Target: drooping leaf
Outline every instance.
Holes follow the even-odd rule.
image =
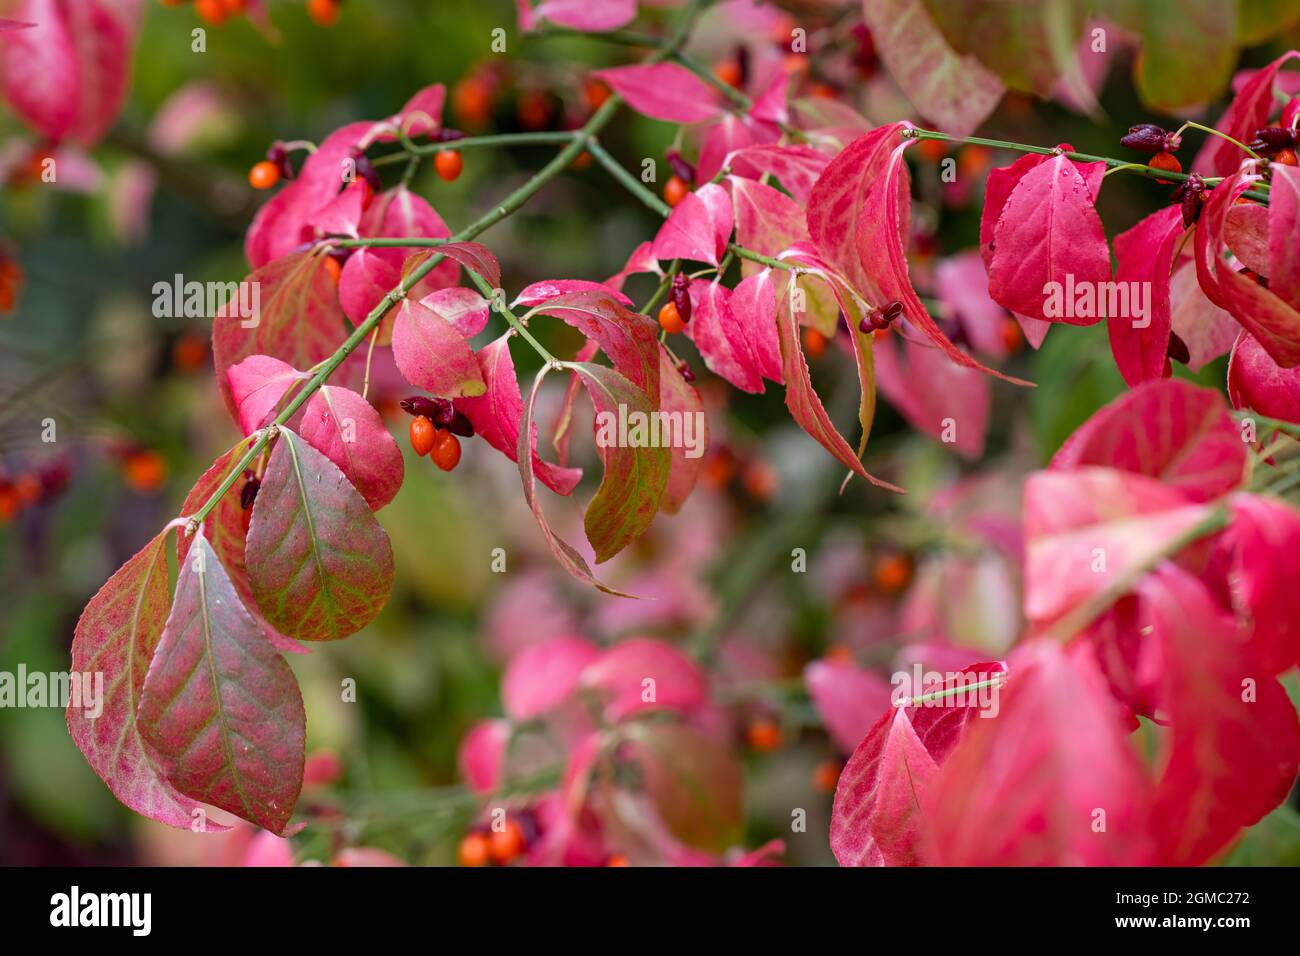
[[[178,790],[278,834],[288,826],[301,785],[305,759],[305,711],[293,673],[246,610],[212,547],[200,532],[181,567],[172,609],[144,684],[140,704],[140,727]]]
[[[723,185],[708,183],[681,199],[660,228],[653,245],[654,255],[661,260],[678,258],[718,265],[726,250],[733,226],[733,212],[731,199]]]
[[[830,161],[826,154],[810,146],[799,144],[786,145],[758,144],[743,148],[732,154],[728,163],[734,174],[753,180],[761,179],[766,173],[774,176],[796,201],[807,204],[814,185]]]
[[[1300,57],[1300,53],[1292,49],[1256,72],[1240,89],[1215,127],[1242,144],[1251,141],[1255,130],[1266,126],[1276,106],[1274,88],[1280,69],[1293,58]],[[1228,176],[1237,171],[1243,157],[1239,148],[1221,137],[1207,137],[1193,165],[1194,171],[1206,176]]]
[[[451,323],[419,302],[406,298],[398,307],[392,340],[394,358],[404,378],[414,386],[440,396],[452,398],[481,396],[487,387],[474,354],[467,340]]]
[[[1137,314],[1131,303],[1127,314],[1107,315],[1108,334],[1117,366],[1129,385],[1161,378],[1165,369],[1172,327],[1170,280],[1173,263],[1184,235],[1181,207],[1175,205],[1159,210],[1115,238],[1116,286],[1126,290],[1145,290],[1144,314]]]
[[[732,291],[728,304],[734,322],[740,327],[751,346],[759,372],[763,377],[780,384],[784,384],[776,316],[778,292],[772,268],[764,268],[741,280]]]
[[[1127,739],[1119,708],[1112,700],[1087,644],[1064,647],[1052,640],[1030,640],[1008,661],[1009,681],[999,692],[996,717],[974,720],[929,790],[926,827],[936,864],[992,866],[1144,865],[1151,861],[1146,775]]]
[[[228,370],[251,355],[264,355],[284,362],[296,369],[308,369],[332,355],[345,340],[343,316],[337,301],[337,291],[323,256],[308,251],[280,257],[251,274],[242,284],[240,293],[227,301],[213,320],[212,347],[218,383],[232,416],[238,420],[238,412],[228,379]],[[252,316],[242,315],[241,300],[246,305],[255,300],[260,307]],[[257,289],[257,300],[252,299],[253,289]]]
[[[890,705],[891,685],[874,673],[852,664],[825,659],[812,661],[804,669],[804,681],[814,705],[835,744],[845,753],[851,753]]]
[[[874,370],[879,390],[910,424],[953,448],[969,460],[977,460],[983,452],[992,404],[991,380],[975,370],[955,365],[935,349],[891,333],[873,344]]]
[[[461,287],[453,287],[434,291],[421,299],[419,303],[448,322],[463,336],[468,339],[480,333],[486,327],[490,314],[490,303],[475,291]]]
[[[620,721],[645,711],[664,710],[687,713],[704,704],[708,693],[708,678],[698,665],[679,649],[662,641],[634,637],[620,642],[602,653],[600,658],[586,667],[579,681],[582,687],[596,692],[605,702],[605,717],[611,721]]]
[[[1295,612],[1294,584],[1300,577],[1300,512],[1283,501],[1259,495],[1237,494],[1230,499],[1233,521],[1225,536],[1230,539],[1236,567],[1231,581],[1238,604],[1251,625],[1252,646],[1256,657],[1270,677],[1300,663],[1300,617]]]
[[[265,425],[284,396],[294,383],[308,377],[287,363],[265,355],[252,355],[227,369],[227,375],[240,426],[245,435],[249,435]]]
[[[701,278],[692,281],[689,287],[692,317],[685,331],[696,346],[709,369],[742,391],[759,394],[764,391],[759,363],[752,341],[746,332],[750,325],[736,321],[730,306],[732,294],[718,279],[709,280]]]
[[[1005,91],[1002,82],[973,56],[959,54],[950,47],[922,0],[863,0],[863,14],[879,55],[893,78],[922,116],[934,122],[942,130],[957,136],[968,136],[984,121],[997,105]]]
[[[1170,282],[1171,325],[1173,333],[1180,337],[1188,349],[1187,367],[1194,372],[1199,371],[1212,360],[1229,353],[1242,329],[1227,311],[1214,304],[1200,287],[1194,263],[1189,256],[1176,267]]]
[[[1234,407],[1252,409],[1264,415],[1284,421],[1300,423],[1300,367],[1281,368],[1248,332],[1242,331],[1233,347],[1228,369],[1228,392]]]
[[[456,408],[469,418],[477,435],[513,461],[517,461],[523,405],[515,368],[509,348],[512,333],[508,332],[481,349],[476,356],[488,391],[479,397],[455,399]],[[538,480],[561,496],[571,494],[581,477],[582,469],[555,466],[540,458],[536,450],[536,428],[533,424],[529,440],[531,445],[531,467]]]
[[[248,533],[247,567],[256,603],[269,622],[284,634],[303,640],[331,640],[348,636],[368,624],[384,605],[393,584],[393,560],[390,542],[363,499],[333,462],[289,429],[281,428],[261,483]]]
[[[1242,827],[1252,825],[1284,800],[1294,781],[1300,759],[1300,724],[1285,691],[1258,661],[1232,619],[1196,579],[1167,564],[1143,582],[1142,596],[1151,638],[1165,647],[1167,702],[1172,730],[1163,749],[1153,803],[1153,826],[1160,845],[1160,863],[1167,865],[1198,865],[1209,860],[1232,840]]]
[[[570,367],[581,377],[596,409],[597,446],[604,465],[602,482],[584,515],[584,527],[598,564],[608,560],[644,533],[658,510],[666,488],[671,461],[670,444],[665,444],[664,425],[657,426],[657,435],[646,435],[647,444],[637,444],[636,420],[641,419],[649,430],[660,418],[646,395],[615,370],[590,363],[577,363]],[[624,417],[629,424],[626,438],[621,434]]]
[[[178,827],[190,827],[196,802],[180,794],[169,780],[158,756],[144,739],[138,722],[141,695],[149,665],[163,632],[169,602],[165,531],[159,534],[115,573],[88,603],[75,628],[71,654],[72,675],[103,674],[104,685],[98,714],[70,699],[66,714],[69,732],[89,764],[124,805],[149,818]]]
[[[302,438],[333,462],[361,495],[372,510],[378,510],[390,502],[400,489],[404,474],[404,464],[401,452],[376,409],[359,394],[348,388],[324,385],[305,403],[298,429]]]
[[[677,123],[699,123],[717,118],[723,112],[719,93],[711,86],[684,67],[673,63],[625,65],[594,71],[592,75],[607,84],[626,101],[633,110],[656,119]]]
[[[1209,501],[1234,489],[1242,482],[1247,464],[1246,448],[1219,392],[1198,387],[1179,379],[1158,379],[1133,389],[1099,410],[1065,442],[1048,466],[1054,470],[1068,470],[1088,466],[1105,466],[1154,478],[1179,491],[1190,501]]]
[[[1300,252],[1294,239],[1300,231],[1300,172],[1284,163],[1271,166],[1270,199],[1268,210],[1268,275],[1270,291],[1295,309],[1300,309]]]
[[[679,416],[682,423],[684,440],[689,427],[691,441],[674,444],[670,449],[670,465],[668,477],[660,507],[670,514],[676,514],[693,491],[704,463],[709,441],[708,427],[701,398],[694,386],[687,382],[671,356],[661,346],[660,353],[660,410],[670,422]]]

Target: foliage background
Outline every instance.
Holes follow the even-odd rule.
[[[261,197],[247,187],[243,174],[274,139],[319,138],[346,121],[388,115],[417,88],[438,80],[450,85],[484,62],[505,60],[508,76],[495,105],[492,131],[516,130],[519,91],[544,91],[581,117],[580,81],[586,69],[622,62],[625,50],[587,39],[521,39],[510,0],[347,2],[336,29],[317,28],[297,2],[271,4],[281,41],[272,44],[242,19],[208,32],[207,53],[191,53],[192,11],[150,6],[138,45],[128,106],[111,136],[94,152],[109,185],[90,198],[36,188],[3,190],[0,227],[27,275],[17,312],[0,320],[0,463],[11,472],[49,453],[38,439],[42,419],[53,416],[73,474],[67,491],[0,530],[0,670],[64,670],[76,615],[109,574],[175,513],[191,482],[238,436],[219,403],[209,364],[187,372],[172,360],[178,338],[209,332],[204,320],[153,318],[152,284],[169,278],[235,280],[243,276],[242,232]],[[498,666],[485,639],[502,629],[502,595],[517,575],[534,574],[559,615],[599,619],[601,601],[550,568],[508,462],[479,442],[466,445],[466,465],[451,477],[408,455],[406,485],[379,518],[394,540],[399,575],[392,600],[367,632],[292,660],[307,699],[309,752],[326,747],[341,755],[345,775],[335,788],[306,792],[302,806],[339,807],[348,819],[342,835],[417,862],[449,863],[472,806],[454,786],[456,745],[473,720],[498,713]],[[625,561],[646,567],[675,559],[685,524],[728,529],[706,539],[697,582],[719,599],[717,628],[705,618],[668,634],[746,633],[779,665],[766,707],[780,709],[788,743],[774,755],[747,755],[748,845],[784,835],[789,863],[833,864],[825,838],[831,797],[809,786],[812,769],[831,752],[803,695],[783,690],[831,642],[835,613],[805,577],[783,574],[791,546],[815,551],[828,537],[862,548],[907,547],[923,532],[912,505],[856,485],[840,500],[826,491],[837,477],[827,457],[790,424],[778,391],[715,402],[714,434],[776,470],[779,488],[767,500],[738,488],[704,490],[681,517],[659,517],[655,537]],[[221,839],[168,831],[121,808],[76,752],[58,709],[0,709],[0,864],[218,861]],[[508,291],[546,277],[605,278],[655,229],[655,218],[594,167],[571,171],[483,239],[501,259]],[[1022,355],[1009,371],[1040,383],[1029,397],[999,382],[986,458],[1020,473],[1043,463],[1077,425],[1123,388],[1102,330],[1057,326],[1040,352]],[[1013,94],[981,132],[989,136],[1113,155],[1127,126],[1154,119],[1137,101],[1128,68],[1116,65],[1101,92],[1101,122]],[[157,160],[158,184],[142,234],[124,237],[118,217],[128,163],[148,154],[146,129],[170,95],[195,82],[213,85],[228,107],[187,156]],[[474,152],[459,182],[443,184],[426,163],[414,183],[453,228],[466,223],[547,159],[548,149]],[[950,453],[907,428],[883,402],[868,455],[920,494],[966,470]],[[1247,835],[1230,862],[1300,864],[1300,824],[1293,799]],[[1098,208],[1112,236],[1157,207],[1165,187],[1122,175],[1109,180]],[[623,112],[604,140],[630,168],[670,146],[674,128]],[[112,451],[126,441],[157,449],[167,463],[167,480],[156,494],[131,490]],[[980,207],[978,188],[963,206],[943,208],[935,230],[938,255],[975,246]],[[833,415],[846,420],[854,401],[852,367],[827,359],[816,368]],[[296,841],[301,856],[321,858],[338,833],[324,822]],[[778,626],[745,618],[764,588],[783,605]],[[807,835],[786,833],[791,805],[810,809]],[[546,345],[566,355],[578,342],[555,322]],[[510,573],[490,574],[489,551],[500,545],[511,551]],[[936,165],[913,167],[919,194],[937,185]],[[339,703],[338,681],[356,677],[359,703]],[[1222,385],[1224,359],[1197,375],[1204,384]],[[489,53],[490,32],[507,30],[508,54]],[[1247,51],[1241,66],[1260,65],[1275,54],[1264,48]],[[0,141],[20,133],[15,119],[0,116]],[[522,379],[536,358],[518,351]],[[703,49],[725,51],[720,30]],[[1300,45],[1295,30],[1275,48]]]

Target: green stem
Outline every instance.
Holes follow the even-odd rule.
[[[552,354],[535,338],[524,324],[513,313],[509,307],[504,301],[494,302],[493,307],[502,314],[515,332],[523,339],[530,344],[542,359],[549,364],[554,366],[559,364]],[[475,272],[469,272],[470,276],[482,293],[491,300],[495,298],[497,291],[493,289],[487,281]]]
[[[672,208],[663,200],[623,166],[594,138],[587,142],[587,151],[607,172],[636,198],[653,211],[662,217],[668,217]]]
[[[1055,155],[1058,149],[980,137],[958,137],[940,132],[915,128],[911,128],[903,134],[918,139],[926,139],[963,144],[978,145],[1040,155]],[[1076,162],[1103,162],[1112,170],[1123,170],[1161,181],[1180,183],[1190,180],[1190,175],[1157,169],[1143,164],[1136,164],[1126,160],[1071,151],[1063,151],[1062,155]],[[1268,194],[1256,190],[1252,190],[1241,193],[1246,197],[1265,203],[1269,200]],[[1210,178],[1203,181],[1211,188],[1222,180]]]

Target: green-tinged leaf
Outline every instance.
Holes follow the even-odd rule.
[[[675,515],[692,493],[702,468],[709,438],[707,422],[701,398],[696,388],[685,380],[676,363],[661,345],[660,350],[660,388],[661,410],[668,414],[681,414],[684,428],[689,426],[691,442],[674,445],[670,450],[671,456],[670,470],[661,506],[663,510]]]
[[[181,793],[228,811],[274,833],[282,833],[290,819],[301,787],[305,755],[305,714],[301,695],[291,670],[245,608],[214,551],[200,532],[180,569],[173,606],[144,684],[140,705],[140,730],[155,750],[168,778]]]
[[[71,669],[73,675],[103,675],[102,711],[87,707],[84,699],[70,699],[66,714],[69,733],[92,767],[122,804],[147,817],[178,827],[189,827],[196,803],[178,792],[167,777],[157,754],[143,739],[139,722],[141,697],[151,660],[163,634],[169,599],[165,530],[118,570],[88,603],[74,631]]]
[[[1293,28],[1300,23],[1300,0],[1237,0],[1237,39],[1243,46],[1260,44]]]
[[[683,416],[662,418],[644,393],[614,369],[589,363],[576,363],[570,366],[581,378],[596,408],[596,442],[605,467],[602,483],[583,516],[586,535],[594,549],[597,563],[605,562],[643,534],[659,509],[666,488],[671,462],[670,447],[682,441]]]
[[[281,428],[254,506],[246,553],[248,573],[257,605],[270,624],[288,636],[304,640],[332,640],[348,636],[368,624],[385,604],[393,583],[394,567],[390,541],[366,503],[335,464],[289,429]]]
[[[1141,48],[1135,64],[1135,79],[1139,94],[1149,106],[1169,113],[1214,100],[1227,87],[1238,58],[1236,5],[1218,0],[1101,0],[1094,11],[1141,36]]]

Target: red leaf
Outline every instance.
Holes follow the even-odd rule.
[[[212,338],[214,362],[218,383],[232,416],[239,419],[228,379],[228,369],[252,355],[264,355],[287,363],[294,368],[309,368],[331,356],[344,341],[343,315],[338,305],[336,288],[322,255],[303,252],[282,257],[252,273],[243,283],[240,294],[233,297],[214,317]],[[241,315],[240,299],[247,305],[252,301],[253,289],[257,289],[258,311],[252,316]]]
[[[510,660],[502,679],[502,700],[506,713],[514,720],[525,721],[544,714],[563,702],[577,686],[583,670],[600,657],[600,650],[590,642],[578,637],[559,636],[525,647]]]
[[[1268,212],[1268,264],[1269,290],[1294,308],[1300,309],[1300,251],[1295,240],[1300,231],[1300,173],[1293,167],[1281,163],[1272,165],[1270,197]]]
[[[483,395],[487,387],[468,341],[449,322],[420,303],[407,298],[399,306],[392,339],[394,359],[403,376],[414,386],[444,397],[471,397]]]
[[[1228,312],[1211,302],[1199,285],[1194,262],[1189,258],[1175,267],[1170,287],[1172,329],[1188,347],[1189,357],[1187,365],[1191,371],[1197,372],[1212,360],[1230,351],[1242,328]]]
[[[1191,501],[1208,501],[1231,491],[1242,482],[1247,464],[1246,446],[1219,393],[1176,379],[1159,379],[1136,387],[1099,410],[1064,443],[1049,465],[1052,470],[1068,470],[1088,466],[1104,466],[1156,478]]]
[[[731,292],[717,280],[696,279],[690,283],[691,320],[686,329],[688,336],[695,344],[709,369],[743,391],[760,394],[764,391],[758,359],[752,342],[746,333],[749,323],[740,323],[733,317],[730,306]]]
[[[179,574],[173,607],[145,681],[140,704],[140,727],[178,790],[279,834],[291,818],[301,785],[305,758],[305,715],[301,695],[291,670],[266,639],[252,616],[248,614],[213,549],[199,533]]]
[[[1286,369],[1300,365],[1300,312],[1271,291],[1233,269],[1222,257],[1227,217],[1241,193],[1251,188],[1257,180],[1258,176],[1239,172],[1226,179],[1213,189],[1202,211],[1195,234],[1197,275],[1202,288],[1213,303],[1227,310],[1253,336],[1276,363]]]
[[[1146,217],[1130,229],[1116,236],[1114,245],[1117,264],[1115,283],[1122,289],[1146,289],[1146,315],[1119,314],[1107,316],[1107,326],[1112,351],[1121,374],[1130,386],[1163,377],[1169,348],[1171,325],[1170,279],[1174,260],[1184,236],[1181,207],[1175,204]]]
[[[922,0],[864,0],[863,14],[872,36],[876,50],[900,88],[921,114],[933,121],[942,129],[958,137],[972,133],[996,107],[1004,92],[1003,83],[971,54],[959,54],[950,47]]]
[[[1060,153],[1029,169],[1012,191],[995,226],[989,272],[991,297],[1010,311],[1042,320],[1089,326],[1102,318],[1101,307],[1094,308],[1091,315],[1073,315],[1075,302],[1069,301],[1071,288],[1090,290],[1099,297],[1111,278],[1110,259],[1102,224],[1095,210],[1093,192],[1079,167]]]
[[[1291,50],[1256,72],[1240,89],[1228,108],[1215,127],[1241,143],[1252,141],[1256,129],[1267,126],[1275,105],[1274,87],[1280,68],[1292,59],[1300,56],[1300,52]],[[1207,176],[1230,176],[1239,168],[1243,155],[1238,147],[1219,137],[1207,137],[1194,163],[1194,171]]]
[[[266,355],[252,355],[227,369],[227,374],[232,399],[236,407],[239,424],[244,434],[248,436],[266,424],[284,396],[294,383],[307,378],[306,374],[298,371],[289,364]]]
[[[490,314],[490,303],[475,291],[460,287],[452,287],[435,291],[419,300],[421,305],[438,315],[453,326],[461,335],[468,339],[478,335],[487,325]]]
[[[522,399],[509,346],[512,333],[508,332],[481,349],[476,355],[487,391],[479,397],[455,399],[455,405],[474,425],[475,433],[515,462],[520,439],[520,426],[523,409]],[[536,425],[530,430],[531,467],[536,476],[549,488],[558,494],[567,495],[573,491],[582,475],[581,469],[559,467],[542,460],[536,450]]]
[[[727,303],[733,320],[740,329],[753,352],[759,373],[764,377],[779,384],[784,384],[779,338],[777,332],[777,290],[774,282],[772,269],[765,268],[737,283]]]
[[[1300,422],[1300,368],[1281,368],[1248,332],[1242,331],[1233,347],[1228,369],[1228,390],[1233,406],[1237,408],[1250,408],[1266,416],[1289,422]]]
[[[1252,825],[1284,800],[1296,777],[1300,751],[1300,724],[1284,689],[1255,660],[1233,622],[1198,581],[1168,564],[1145,579],[1142,594],[1153,638],[1164,646],[1168,689],[1167,698],[1172,731],[1163,750],[1160,775],[1153,801],[1153,822],[1160,845],[1160,864],[1195,865],[1206,862],[1234,839],[1241,827]]]
[[[165,530],[120,568],[89,601],[76,626],[71,653],[72,675],[100,673],[105,680],[99,713],[92,718],[86,706],[76,707],[71,699],[66,714],[70,735],[93,769],[122,803],[144,816],[178,827],[190,827],[195,803],[181,795],[169,781],[158,756],[144,740],[138,722],[140,697],[148,668],[163,632],[169,600]]]
[[[1235,557],[1235,571],[1230,578],[1237,602],[1250,622],[1255,654],[1268,675],[1278,674],[1300,663],[1300,618],[1295,611],[1295,585],[1300,579],[1300,513],[1288,504],[1277,499],[1247,494],[1236,494],[1231,499],[1233,520],[1229,532]]]
[[[1209,513],[1207,505],[1191,502],[1183,493],[1148,477],[1106,468],[1086,467],[1071,471],[1039,471],[1026,480],[1024,495],[1024,528],[1026,548],[1024,611],[1030,622],[1049,623],[1160,558],[1172,542],[1204,521]]]
[[[501,781],[506,752],[512,732],[511,724],[505,720],[496,719],[482,721],[474,725],[461,742],[457,759],[461,774],[471,789],[477,793],[488,793],[494,790]]]
[[[873,344],[874,367],[878,388],[910,424],[954,448],[966,459],[977,460],[983,453],[992,402],[991,383],[987,377],[972,369],[954,365],[937,350],[898,335],[890,335]]]
[[[686,195],[672,211],[657,233],[653,246],[654,255],[661,260],[678,258],[718,265],[726,250],[733,226],[732,201],[725,188],[718,184],[709,183]]]
[[[760,179],[766,174],[771,174],[800,203],[807,204],[815,184],[831,160],[827,155],[810,146],[796,145],[759,144],[743,148],[732,154],[728,164],[735,174],[754,180]]]
[[[974,721],[931,788],[927,826],[935,862],[941,865],[980,866],[1144,865],[1151,862],[1147,781],[1088,645],[1076,644],[1067,649],[1052,640],[1035,640],[1023,645],[1008,664],[1010,679],[1000,695],[999,714],[991,719]]]
[[[134,20],[101,0],[24,0],[10,10],[21,28],[4,31],[0,77],[0,89],[13,110],[43,137],[56,143],[68,139],[84,145],[94,145],[115,121],[127,94]]]
[[[389,539],[362,498],[335,464],[289,429],[281,428],[256,497],[246,550],[249,577],[258,607],[272,625],[287,635],[304,640],[331,640],[348,636],[368,624],[384,606],[393,583],[393,558]]]
[[[305,404],[298,428],[302,438],[335,464],[373,510],[379,510],[394,498],[403,481],[404,465],[401,452],[377,411],[362,396],[347,388],[326,385],[321,387]]]
[[[813,660],[804,668],[804,681],[814,705],[835,744],[845,753],[851,753],[890,705],[891,691],[890,685],[874,673],[851,664],[827,660]]]
[[[594,71],[592,75],[606,83],[636,111],[650,117],[676,123],[696,123],[708,121],[721,115],[720,93],[684,67],[671,63],[660,63],[617,67]]]
[[[709,439],[707,423],[701,398],[695,387],[686,381],[671,356],[660,346],[660,410],[667,416],[680,415],[684,425],[687,419],[696,423],[692,444],[688,447],[684,442],[672,445],[670,451],[671,460],[669,474],[660,507],[670,514],[676,514],[691,494],[703,467]]]
[[[636,17],[636,0],[602,0],[594,3],[589,0],[542,0],[532,9],[529,0],[516,0],[519,10],[520,30],[528,31],[534,29],[538,21],[543,19],[555,24],[577,30],[592,32],[604,32],[622,27]]]

